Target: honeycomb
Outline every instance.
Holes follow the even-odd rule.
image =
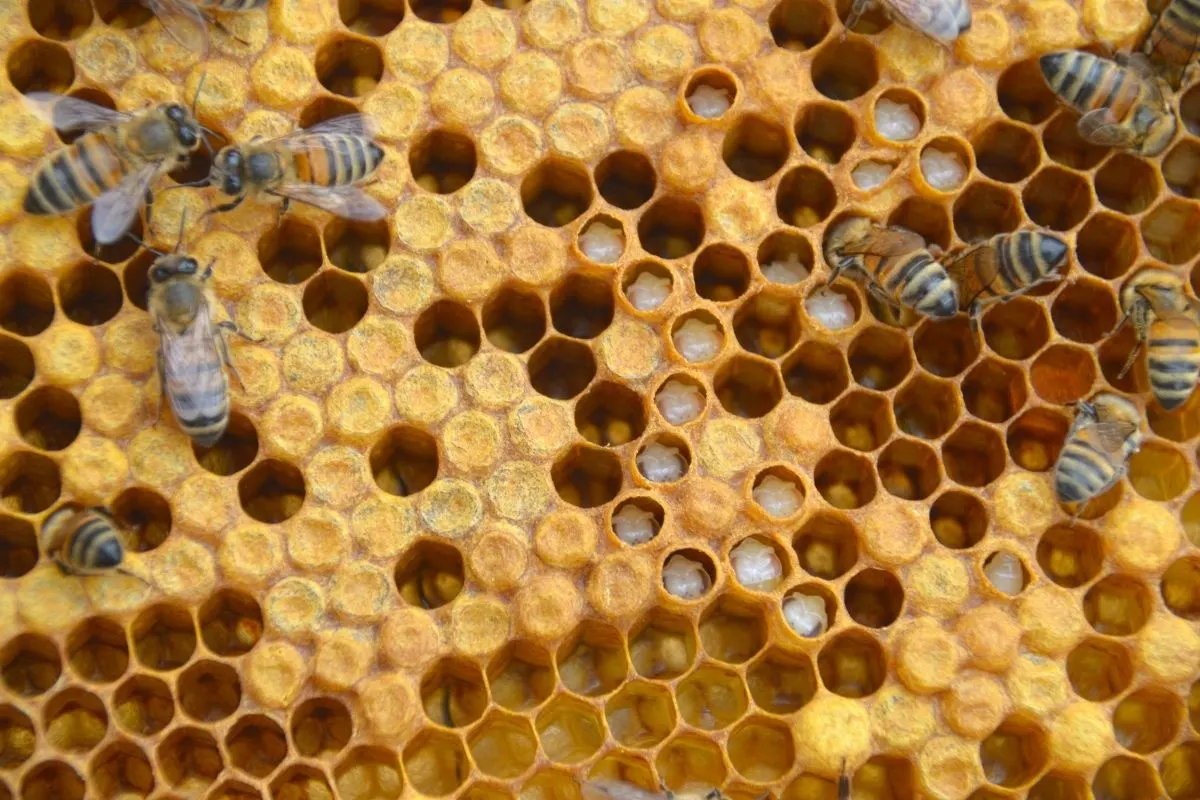
[[[1200,798],[1200,499],[1195,472],[1200,400],[1170,415],[1148,402],[1144,368],[1117,378],[1134,336],[1128,326],[1113,338],[1119,285],[1144,265],[1167,266],[1200,289],[1200,86],[1179,96],[1180,134],[1153,162],[1086,144],[1039,78],[1035,56],[1055,48],[1130,48],[1151,21],[1140,0],[987,0],[974,3],[974,28],[950,49],[870,14],[847,33],[848,2],[821,0],[272,0],[264,10],[221,18],[238,39],[215,33],[208,61],[179,47],[136,0],[2,0],[0,13],[0,661],[0,798],[531,798],[577,798],[587,777],[796,800],[832,800],[845,761],[858,799],[1125,800]],[[257,341],[231,341],[239,376],[230,430],[211,450],[196,449],[159,407],[153,326],[145,308],[148,254],[131,241],[95,249],[88,214],[31,219],[20,206],[34,160],[66,140],[27,112],[20,94],[45,89],[124,109],[194,98],[202,121],[227,139],[272,136],[358,109],[375,117],[388,157],[370,189],[391,211],[383,223],[352,223],[296,207],[280,223],[267,203],[201,219],[214,190],[160,191],[146,239],[168,249],[186,213],[186,250],[215,264],[219,308]],[[978,338],[963,318],[896,325],[851,282],[835,285],[856,317],[848,328],[829,330],[808,311],[827,269],[818,255],[829,226],[851,212],[911,228],[945,249],[1029,225],[1059,232],[1072,246],[1065,280],[987,311]],[[1148,439],[1121,482],[1074,518],[1055,503],[1049,474],[1070,423],[1070,404],[1103,388],[1136,395],[1148,419]],[[107,504],[129,536],[128,576],[64,578],[37,546],[39,523],[63,501]],[[775,553],[784,574],[768,587],[742,584],[729,553],[751,537]],[[951,192],[933,187],[919,165],[928,147],[957,155],[967,175]],[[798,595],[824,606],[829,629],[804,639],[787,625],[781,606]],[[678,554],[700,565],[702,596],[686,600],[664,590],[663,565]],[[920,126],[914,139],[890,142],[875,127],[881,98],[909,107]],[[701,398],[698,417],[672,425],[654,400],[669,379]],[[768,476],[799,488],[800,509],[776,519],[754,498]],[[637,460],[649,445],[674,448],[683,478],[651,482]],[[715,326],[714,354],[688,361],[678,335],[686,324]],[[612,527],[623,508],[653,522],[650,541],[630,546]],[[881,187],[859,190],[851,172],[869,159],[893,167]],[[699,117],[688,101],[702,86],[730,101],[724,113]],[[596,262],[587,232],[617,231],[619,254]],[[784,260],[810,274],[796,284],[769,281],[764,267]],[[668,292],[654,309],[632,300],[646,276]],[[202,150],[172,181],[203,178],[211,157]],[[996,556],[1012,569],[1011,594],[989,580]]]

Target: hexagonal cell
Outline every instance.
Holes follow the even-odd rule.
[[[886,398],[872,392],[860,391],[853,391],[846,395],[831,409],[829,420],[834,434],[842,444],[860,451],[869,452],[876,449],[889,439],[892,433],[891,417],[888,413]]]
[[[291,798],[318,798],[333,797],[333,792],[323,771],[313,766],[297,764],[288,767],[271,782],[272,797],[276,800],[291,800]]]
[[[75,71],[69,52],[60,45],[49,41],[29,39],[10,49],[6,65],[8,77],[13,87],[23,94],[37,91],[64,94],[74,81]]]
[[[559,675],[564,685],[571,691],[584,696],[601,696],[614,690],[623,682],[629,669],[623,640],[619,631],[609,626],[596,623],[586,623],[578,629],[559,647],[556,658]]]
[[[986,779],[992,783],[1008,787],[1016,787],[1026,785],[1043,770],[1048,759],[1048,745],[1045,732],[1035,721],[1018,716],[1014,716],[1007,719],[980,744],[980,756]]]
[[[850,781],[856,792],[865,792],[865,796],[881,798],[890,797],[918,797],[918,778],[911,762],[903,757],[874,756],[853,773]],[[969,800],[990,800],[989,795],[978,792],[970,796]],[[996,800],[1007,800],[997,796]]]
[[[840,349],[824,343],[810,341],[802,344],[783,364],[784,383],[788,392],[816,405],[824,405],[836,399],[848,385],[850,376],[846,360]]]
[[[973,143],[978,168],[984,175],[999,181],[1013,183],[1021,181],[1033,173],[1040,161],[1040,150],[1035,136],[1025,127],[1006,122],[996,122],[982,132]]]
[[[751,270],[748,258],[740,249],[724,243],[718,243],[706,247],[699,253],[692,267],[693,279],[699,297],[717,302],[728,302],[736,299],[746,292],[751,278]]]
[[[1200,172],[1200,146],[1188,139],[1178,143],[1165,157],[1162,164],[1163,177],[1169,189],[1176,194],[1189,198],[1200,198],[1200,180],[1197,176]]]
[[[940,495],[930,508],[930,522],[935,537],[943,546],[953,549],[962,549],[974,546],[987,532],[989,521],[986,509],[974,495],[954,490],[950,490]]]
[[[1151,442],[1146,444],[1128,460],[1128,477],[1135,490],[1146,499],[1163,502],[1171,500],[1184,492],[1188,487],[1190,480],[1190,469],[1187,458],[1176,449],[1160,442]]]
[[[1126,215],[1134,215],[1146,210],[1158,195],[1160,190],[1158,178],[1151,164],[1130,154],[1118,153],[1108,160],[1094,176],[1094,181],[1097,198],[1104,206]]]
[[[743,418],[759,418],[770,412],[782,400],[783,388],[779,373],[773,364],[758,358],[737,356],[723,364],[714,377],[714,390],[723,408],[730,413]]]
[[[196,630],[194,621],[186,608],[167,603],[161,603],[145,609],[134,621],[130,629],[136,657],[142,666],[152,670],[167,671],[176,669],[187,663],[193,655],[196,645]]]
[[[950,217],[945,207],[940,203],[913,196],[897,206],[888,218],[888,224],[906,228],[920,234],[925,241],[945,249],[950,246],[952,234]]]
[[[1075,525],[1060,524],[1049,528],[1039,541],[1037,549],[1038,562],[1046,576],[1059,585],[1068,588],[1075,588],[1090,582],[1098,574],[1103,561],[1103,547],[1099,536],[1089,528]]]
[[[1010,456],[1016,464],[1024,469],[1037,472],[1047,471],[1056,463],[1069,429],[1069,421],[1060,413],[1042,408],[1036,408],[1028,411],[1010,425],[1005,439]]]
[[[113,716],[117,724],[122,730],[137,736],[153,736],[167,726],[174,717],[175,705],[169,687],[158,678],[142,675],[133,675],[117,688],[112,699]]]
[[[32,720],[25,713],[14,706],[8,704],[0,706],[0,769],[13,769],[27,761],[34,752],[37,742]]]
[[[1016,230],[1021,222],[1021,207],[1018,197],[1010,190],[1001,186],[978,181],[968,185],[956,199],[953,209],[954,228],[960,238],[967,242],[983,241],[999,233],[1007,233]]]
[[[57,464],[46,456],[28,451],[16,451],[0,462],[0,505],[11,511],[26,514],[37,514],[49,508],[59,497],[61,490],[61,480]]]
[[[471,3],[466,0],[415,0],[409,5],[415,15],[422,20],[433,23],[449,24],[457,21],[469,10]]]
[[[0,652],[0,674],[7,689],[18,696],[33,697],[43,694],[57,682],[62,672],[62,664],[56,647],[50,639],[36,634],[27,633],[13,637]]]
[[[625,544],[635,546],[645,544],[655,538],[662,529],[665,521],[665,512],[662,504],[652,497],[646,496],[632,496],[623,500],[615,506],[609,519],[610,526],[615,536]]]
[[[780,603],[784,621],[788,629],[798,637],[806,639],[814,639],[822,636],[835,625],[839,607],[836,597],[826,586],[816,583],[805,583],[787,592]],[[819,609],[815,601],[820,601]]]
[[[1173,442],[1184,442],[1193,438],[1200,432],[1200,410],[1195,403],[1187,403],[1178,410],[1169,412],[1164,410],[1158,403],[1150,403],[1146,409],[1146,415],[1150,428],[1156,435]]]
[[[233,779],[224,781],[220,784],[206,796],[206,800],[263,800],[263,795],[260,791],[244,781]],[[163,800],[174,800],[174,796],[164,796]]]
[[[656,483],[672,483],[681,479],[689,471],[692,461],[690,446],[685,439],[670,433],[664,433],[647,439],[638,450],[635,459],[635,464],[639,474],[648,481]],[[613,491],[602,502],[610,500],[619,492],[619,483],[612,484]]]
[[[397,563],[394,573],[395,582],[401,599],[409,605],[429,609],[435,609],[452,602],[461,591],[464,581],[464,569],[462,556],[458,549],[443,542],[431,540],[421,540],[406,550]]]
[[[697,118],[708,121],[724,119],[727,112],[738,102],[740,89],[736,76],[731,72],[721,67],[702,67],[691,73],[686,82],[682,94],[689,111]],[[710,92],[706,101],[703,92]]]
[[[1188,619],[1200,619],[1200,560],[1192,557],[1185,557],[1177,560],[1163,573],[1160,587],[1163,598],[1169,610],[1178,616]]]
[[[66,41],[78,37],[91,23],[93,19],[92,9],[89,3],[82,0],[51,0],[43,3],[31,4],[28,8],[30,22],[36,32],[44,37],[60,41]]]
[[[1042,132],[1042,139],[1047,155],[1062,166],[1081,171],[1088,171],[1098,165],[1109,152],[1109,148],[1093,144],[1082,139],[1078,132],[1078,123],[1079,115],[1073,111],[1064,111],[1054,117]]]
[[[809,655],[771,648],[746,672],[746,685],[756,705],[765,712],[773,714],[791,714],[810,702],[817,690],[817,676]]]
[[[699,628],[700,641],[709,656],[724,663],[739,664],[748,660],[761,650],[766,640],[766,622],[759,607],[731,595],[722,595],[702,613]]]
[[[986,359],[973,369],[964,379],[961,390],[967,410],[979,419],[991,422],[1002,423],[1014,415],[1026,403],[1027,393],[1025,382],[1020,370],[992,359]]]
[[[637,225],[639,241],[646,252],[667,260],[681,258],[693,252],[699,247],[705,236],[705,225],[703,211],[692,199],[668,196],[657,200],[644,211]]]
[[[985,314],[982,321],[982,328],[985,341],[990,349],[1000,357],[1015,361],[1025,360],[1041,349],[1049,339],[1050,331],[1045,315],[1037,301],[1030,298],[1019,297],[1005,303],[993,305]]]
[[[858,537],[852,525],[839,515],[819,513],[806,521],[793,540],[793,547],[801,567],[810,574],[824,580],[835,580],[852,568],[857,561],[858,556],[857,545]]]
[[[806,166],[801,166],[792,169],[784,175],[779,184],[776,199],[776,208],[780,219],[787,224],[800,228],[806,228],[815,225],[829,217],[836,205],[836,192],[830,179],[820,170]]]
[[[493,777],[509,779],[519,776],[531,767],[536,759],[538,746],[531,723],[526,718],[497,711],[490,714],[468,735],[468,744],[475,763],[482,772]]]
[[[779,358],[792,349],[800,337],[799,318],[794,298],[771,291],[765,291],[748,299],[740,306],[733,319],[734,332],[743,349],[766,358]]]
[[[673,273],[663,264],[654,260],[644,260],[627,267],[621,282],[622,292],[627,301],[639,312],[653,312],[661,308],[669,299],[674,289],[675,279]]]
[[[82,778],[73,767],[62,761],[52,760],[39,763],[27,772],[22,779],[19,797],[25,800],[83,800],[85,793],[85,786]]]
[[[757,249],[756,258],[760,271],[767,280],[774,284],[793,285],[802,282],[811,274],[814,266],[814,251],[807,238],[798,233],[785,229],[774,232],[763,240]]]
[[[399,800],[403,793],[404,783],[398,758],[395,752],[387,748],[371,746],[360,746],[351,751],[338,765],[334,773],[335,782],[339,795],[346,800]]]
[[[266,459],[257,463],[240,478],[238,485],[239,500],[243,510],[253,519],[269,524],[286,521],[299,511],[303,504],[306,494],[303,475],[297,467],[277,459]]]
[[[1089,800],[1090,796],[1086,784],[1079,776],[1051,773],[1044,776],[1031,787],[1027,795],[1027,800]]]
[[[596,168],[594,174],[596,185],[602,198],[610,204],[618,208],[629,210],[635,209],[643,205],[653,196],[657,182],[654,167],[646,156],[634,150],[618,150],[605,157]]]
[[[661,577],[660,582],[665,591],[679,600],[686,602],[702,598],[709,593],[717,578],[717,573],[713,558],[705,551],[693,548],[684,548],[669,553],[661,565]]]
[[[1058,106],[1058,100],[1043,79],[1037,59],[1031,58],[1017,63],[1008,68],[1001,76],[997,84],[997,97],[1002,110],[1012,119],[1034,125],[1041,123],[1050,117]]]
[[[655,608],[647,618],[630,630],[629,641],[629,653],[635,671],[644,678],[666,680],[676,678],[688,670],[695,659],[697,650],[696,635],[689,620]]]
[[[614,382],[602,382],[591,388],[577,403],[575,411],[575,425],[581,435],[591,443],[604,446],[620,446],[640,437],[644,431],[646,422],[644,403],[640,396],[624,385]]]
[[[769,783],[778,780],[791,769],[795,760],[795,748],[790,729],[782,723],[763,717],[751,717],[732,731],[728,740],[727,749],[731,763],[741,776],[757,783]]]
[[[455,659],[447,659],[437,663],[424,675],[421,685],[422,704],[427,717],[436,724],[451,728],[471,725],[481,717],[488,704],[488,690],[482,673],[475,664]]]
[[[1098,633],[1114,636],[1127,636],[1135,633],[1142,628],[1152,612],[1153,602],[1148,589],[1145,585],[1131,577],[1115,574],[1107,576],[1089,589],[1083,601],[1083,611],[1088,621]]]
[[[844,588],[844,603],[847,612],[858,624],[873,628],[885,628],[892,624],[898,617],[903,605],[904,591],[897,577],[890,571],[872,568],[862,570],[851,578]]]
[[[1165,755],[1160,764],[1159,769],[1163,785],[1170,798],[1184,798],[1196,795],[1196,785],[1200,782],[1200,744],[1193,741],[1180,744]]]
[[[200,609],[198,617],[201,635],[206,647],[218,656],[237,656],[249,651],[261,637],[263,628],[262,612],[256,600],[248,594],[234,589],[223,589],[211,596]]]
[[[828,35],[831,25],[828,11],[824,5],[810,0],[782,0],[772,10],[768,24],[775,44],[785,49],[800,52],[816,46]]]
[[[467,307],[451,301],[444,300],[435,303],[424,311],[418,318],[413,328],[414,342],[423,359],[434,365],[450,369],[460,366],[470,360],[480,347],[480,334],[479,325],[472,311]]]
[[[223,719],[235,712],[241,700],[241,684],[236,670],[224,663],[206,660],[193,665],[183,672],[179,678],[177,686],[181,707],[187,715],[200,722],[211,722]]]
[[[898,429],[909,435],[923,439],[931,440],[940,438],[946,434],[954,424],[961,412],[958,396],[951,383],[918,374],[903,387],[893,399],[894,413]]]
[[[1095,702],[1106,701],[1120,694],[1128,687],[1133,675],[1133,664],[1128,651],[1121,643],[1103,639],[1091,638],[1076,646],[1067,657],[1066,666],[1068,677],[1074,690],[1080,697]]]
[[[886,328],[870,327],[857,336],[851,344],[848,351],[849,365],[855,381],[865,388],[886,391],[898,385],[912,369],[912,356],[903,333]]]
[[[381,79],[383,70],[383,57],[379,46],[370,40],[350,37],[336,37],[325,42],[318,51],[315,58],[315,66],[318,79],[322,85],[332,93],[347,97],[360,97],[372,91]]]
[[[782,167],[789,155],[789,137],[785,127],[758,114],[747,114],[738,119],[726,133],[722,148],[722,157],[730,171],[747,181],[756,182],[768,179]]]
[[[871,695],[881,687],[887,672],[886,657],[879,642],[862,632],[851,630],[838,635],[823,646],[818,657],[818,668],[821,679],[825,687],[836,694],[850,698],[859,698]]]
[[[367,36],[381,37],[391,32],[404,17],[404,4],[395,0],[358,0],[354,2],[340,2],[338,6],[340,18],[345,26],[351,31]]]
[[[569,400],[584,390],[596,375],[596,364],[591,349],[582,343],[556,337],[543,341],[534,351],[527,362],[532,387],[540,394],[558,400]]]
[[[440,194],[450,194],[465,186],[475,174],[477,163],[476,151],[472,140],[460,133],[446,129],[437,129],[427,133],[409,149],[409,165],[415,183],[424,190]]]
[[[500,706],[513,712],[523,712],[539,706],[553,694],[556,679],[550,653],[540,646],[527,642],[513,642],[492,659],[487,668],[487,678],[492,699]]]
[[[1192,544],[1200,546],[1200,492],[1192,496],[1184,505],[1180,513],[1187,538]]]
[[[587,759],[599,749],[605,738],[603,723],[592,706],[570,697],[557,697],[552,699],[536,718],[537,733],[543,750],[552,762],[563,764],[573,764]]]
[[[818,52],[811,65],[811,76],[814,85],[821,94],[833,100],[851,100],[864,94],[879,81],[879,72],[875,48],[865,41],[843,38],[827,42]]]
[[[1100,365],[1101,373],[1106,381],[1117,390],[1131,394],[1136,394],[1142,391],[1136,382],[1141,370],[1132,368],[1122,373],[1128,356],[1137,345],[1135,332],[1132,325],[1123,325],[1116,333],[1103,341],[1093,351]],[[1150,408],[1157,407],[1157,403],[1151,403]]]
[[[850,509],[863,507],[873,500],[877,489],[873,471],[869,462],[864,458],[848,451],[835,450],[826,454],[818,463],[814,471],[814,482],[819,493],[828,503],[836,508]]]
[[[348,745],[353,735],[353,725],[348,709],[340,700],[318,697],[306,701],[295,710],[291,718],[291,738],[296,749],[303,757],[322,758],[335,756]]]
[[[219,476],[229,476],[241,471],[251,464],[257,455],[259,447],[258,435],[252,422],[243,414],[234,411],[229,414],[228,426],[216,443],[210,447],[203,447],[193,441],[192,448],[197,461],[206,471]]]
[[[1115,738],[1121,746],[1137,753],[1147,754],[1160,749],[1174,739],[1182,720],[1183,706],[1179,698],[1173,693],[1154,687],[1147,687],[1131,694],[1122,700],[1114,710],[1112,719]]]
[[[669,690],[654,683],[646,681],[632,681],[606,702],[605,713],[609,729],[616,740],[626,747],[635,748],[650,748],[662,741],[674,730],[676,724],[675,705]]]
[[[310,128],[320,123],[345,115],[356,113],[358,109],[354,104],[343,98],[326,95],[318,97],[300,110],[298,117],[298,127],[304,129]]]
[[[1071,345],[1057,344],[1047,349],[1038,356],[1030,369],[1030,380],[1035,392],[1045,401],[1058,405],[1067,405],[1083,398],[1090,390],[1096,379],[1095,361],[1086,349]]]
[[[51,323],[55,312],[53,292],[48,282],[39,274],[22,270],[10,270],[0,281],[0,327],[12,333],[22,336],[34,336],[45,330]]]
[[[1141,224],[1142,237],[1148,251],[1153,257],[1170,264],[1181,264],[1194,258],[1200,251],[1200,213],[1193,203],[1176,199],[1171,199],[1161,204],[1143,218]]]
[[[95,747],[105,736],[108,726],[108,715],[103,703],[96,695],[78,688],[69,688],[50,698],[43,709],[45,736],[47,742],[58,751],[72,753],[86,753]]]
[[[560,497],[568,503],[584,508],[591,508],[606,504],[620,493],[622,482],[622,471],[619,459],[616,455],[600,448],[586,445],[576,445],[556,462],[551,471],[551,478]]]
[[[32,381],[35,371],[32,353],[27,345],[17,339],[0,335],[0,399],[10,399],[20,394]]]
[[[837,164],[856,141],[857,133],[854,118],[839,106],[826,103],[814,103],[802,107],[796,116],[794,129],[796,137],[802,149],[813,159],[828,164]],[[776,10],[789,3],[799,5],[795,0],[786,0]],[[818,14],[814,12],[809,21],[820,19]],[[821,8],[820,15],[826,13]]]
[[[338,272],[330,271],[321,274],[310,282],[305,288],[302,299],[305,316],[312,325],[326,332],[336,334],[344,333],[357,325],[367,311],[368,301],[367,289],[359,279]]]
[[[760,471],[754,478],[752,483],[751,496],[757,506],[771,517],[786,518],[797,514],[802,508],[806,493],[803,481],[789,468],[783,465],[772,465]],[[780,554],[780,560],[784,565],[784,572],[787,573],[786,558]]]
[[[323,231],[326,252],[332,264],[345,272],[360,274],[366,273],[383,263],[389,252],[391,234],[386,221],[351,221],[335,217],[327,223]]]
[[[550,312],[554,327],[562,334],[576,338],[590,339],[599,335],[611,324],[614,311],[614,302],[611,277],[576,271],[571,273],[555,287],[550,296]]]
[[[1092,793],[1094,797],[1106,800],[1143,800],[1147,797],[1154,797],[1161,787],[1153,766],[1139,758],[1121,755],[1110,759],[1100,766],[1092,780]]]
[[[692,726],[706,730],[721,730],[738,721],[747,712],[748,700],[745,687],[740,677],[733,671],[714,665],[702,665],[680,682],[676,690],[676,701],[683,720]]]
[[[1080,224],[1091,209],[1091,191],[1086,181],[1075,173],[1056,167],[1048,167],[1041,170],[1026,186],[1021,196],[1026,212],[1032,221],[1051,230],[1067,231]]]
[[[122,302],[122,289],[120,281],[112,270],[95,263],[84,263],[65,271],[58,281],[57,290],[61,307],[69,319],[82,325],[95,326],[108,321],[119,312]]]
[[[1108,286],[1094,281],[1080,280],[1064,287],[1055,299],[1051,311],[1051,317],[1057,331],[1068,339],[1083,343],[1095,343],[1104,338],[1116,325],[1119,313],[1113,293]]]
[[[437,442],[428,432],[415,426],[401,425],[388,430],[374,444],[370,452],[370,466],[376,484],[388,494],[399,496],[406,496],[418,493],[431,484],[438,475],[440,461]]]
[[[521,353],[531,349],[546,333],[546,311],[540,296],[534,292],[519,286],[504,286],[489,298],[483,307],[482,318],[485,334],[493,346],[510,353]]]
[[[521,197],[526,214],[538,223],[550,227],[561,227],[581,216],[591,205],[593,198],[590,177],[583,165],[564,159],[552,158],[542,162],[527,174],[521,185]]]
[[[1076,235],[1076,256],[1081,266],[1090,273],[1106,280],[1118,279],[1131,267],[1139,252],[1138,232],[1134,225],[1123,217],[1102,211],[1092,215]]]
[[[629,753],[623,750],[614,750],[598,759],[587,772],[588,780],[620,781],[651,790],[658,790],[649,762],[642,756]]]
[[[104,800],[134,796],[148,797],[155,784],[150,760],[139,747],[128,741],[115,741],[102,750],[92,761],[89,773],[89,783]]]
[[[947,476],[956,482],[965,486],[982,487],[997,479],[1005,469],[1005,452],[998,433],[992,428],[971,422],[961,426],[942,443],[942,454]]]
[[[154,550],[162,544],[170,533],[172,522],[170,507],[165,498],[155,491],[140,487],[130,487],[117,496],[110,507],[114,519],[125,535],[126,549],[135,552],[146,552]]]
[[[226,735],[226,749],[233,767],[253,777],[261,779],[271,774],[286,758],[288,749],[284,731],[275,721],[264,715],[250,715],[238,719]]]
[[[97,683],[108,683],[116,680],[124,674],[129,662],[129,649],[124,630],[118,623],[103,617],[93,617],[77,625],[68,636],[66,647],[67,660],[75,674],[84,680]]]
[[[578,779],[574,775],[552,768],[546,768],[537,773],[524,784],[520,796],[531,798],[567,798],[571,800],[576,800],[581,797]],[[495,800],[505,800],[512,796],[511,792],[502,792],[501,797]]]
[[[39,547],[35,530],[31,524],[18,518],[0,515],[0,578],[17,578],[29,572],[37,563],[39,556]]]

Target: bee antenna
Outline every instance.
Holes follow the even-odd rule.
[[[186,218],[187,210],[185,209],[181,215],[179,232],[176,245],[172,253],[178,253],[183,241],[186,222]]]
[[[160,256],[165,256],[167,254],[150,245],[131,231],[128,231],[125,235],[141,247],[154,253]]]
[[[196,119],[196,115],[198,103],[198,99],[207,77],[207,71],[202,73],[197,86],[196,91],[194,94],[191,109],[192,117]]]

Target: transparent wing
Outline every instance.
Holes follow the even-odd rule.
[[[325,187],[297,184],[290,184],[277,188],[274,193],[303,203],[317,207],[344,218],[363,221],[375,221],[383,218],[388,213],[381,203],[358,187],[353,186]]]
[[[1119,124],[1110,109],[1104,108],[1091,111],[1081,117],[1076,125],[1081,138],[1087,141],[1101,146],[1118,147],[1128,147],[1132,145],[1136,137],[1134,131],[1130,128]]]
[[[615,780],[594,780],[583,783],[583,795],[586,800],[659,800],[664,796],[660,793],[648,791],[640,787],[626,782]]]
[[[31,110],[45,121],[60,131],[67,132],[97,129],[114,125],[131,119],[132,115],[112,110],[83,99],[43,92],[31,92],[24,96]]]
[[[955,4],[944,0],[886,0],[886,5],[912,27],[936,39],[947,42],[953,41],[959,34],[958,11]],[[964,24],[969,25],[969,15]]]
[[[897,256],[926,248],[926,243],[919,234],[899,227],[889,227],[887,228],[876,228],[868,235],[856,241],[849,242],[840,250],[843,256],[854,255]]]
[[[130,228],[145,198],[146,193],[158,172],[158,165],[152,163],[129,175],[117,187],[102,194],[96,201],[92,210],[92,224],[95,241],[102,245],[110,245],[119,240]]]
[[[1098,422],[1086,428],[1084,434],[1106,453],[1119,456],[1123,454],[1124,444],[1128,437],[1136,432],[1136,427],[1130,422]]]
[[[320,122],[306,129],[299,130],[280,138],[279,142],[289,146],[302,148],[309,137],[320,135],[352,135],[369,139],[374,137],[378,131],[377,126],[371,118],[365,114],[353,113]]]
[[[159,20],[166,32],[182,46],[193,51],[203,53],[207,51],[208,33],[206,20],[192,0],[147,0],[149,7]]]

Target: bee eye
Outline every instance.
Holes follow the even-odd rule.
[[[152,271],[152,279],[158,282],[166,280],[169,273],[164,267],[155,267]]]

